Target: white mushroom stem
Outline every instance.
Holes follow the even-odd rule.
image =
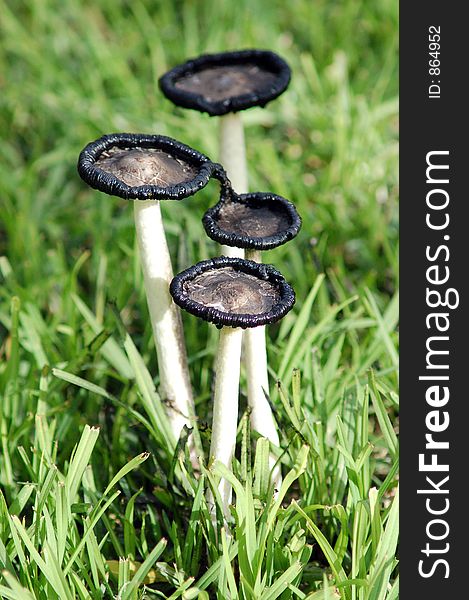
[[[265,326],[246,329],[244,336],[244,359],[246,370],[248,393],[248,404],[251,410],[250,420],[252,429],[267,439],[275,446],[279,447],[279,436],[271,407],[267,399],[269,392],[267,360]],[[279,491],[282,481],[281,469],[274,454],[270,453],[269,464],[272,471],[272,480],[275,490]],[[262,262],[260,251],[252,250],[246,250],[246,258],[258,263]]]
[[[244,129],[243,122],[240,113],[229,113],[220,118],[220,125],[219,154],[220,162],[225,169],[235,191],[240,194],[248,192],[248,180],[245,150]]]
[[[169,286],[173,276],[173,272],[162,220],[160,204],[159,200],[135,201],[134,202],[134,212],[136,231],[143,273],[148,306],[156,347],[160,380],[161,397],[167,402],[167,413],[173,433],[177,441],[184,426],[192,427],[190,418],[194,413],[194,404],[190,382],[185,345],[179,308],[173,303],[169,291]]]
[[[254,430],[278,447],[280,442],[275,421],[266,395],[269,391],[265,334],[265,327],[248,328],[244,335],[244,347],[248,386],[248,401],[251,411],[251,425]],[[239,194],[248,193],[248,180],[243,123],[240,113],[230,113],[220,118],[220,144],[219,161],[225,169],[235,191]],[[279,491],[282,481],[280,464],[275,466],[276,458],[272,453],[269,461],[272,471],[272,478],[275,489]],[[243,249],[221,245],[221,251],[223,255],[243,258],[245,253]],[[246,250],[246,258],[262,263],[260,251],[252,251]]]
[[[215,369],[215,384],[210,458],[222,462],[230,471],[235,449],[238,415],[238,404],[241,349],[243,330],[238,328],[223,327],[220,332],[220,336]],[[228,519],[232,493],[231,486],[227,480],[221,479],[219,487],[221,497],[224,516]]]
[[[231,182],[233,188],[236,193],[241,194],[247,193],[248,189],[248,179],[245,148],[244,131],[243,122],[240,113],[229,113],[219,118],[219,161],[223,166]],[[221,254],[225,256],[243,258],[245,253],[242,249],[223,245],[221,247]]]

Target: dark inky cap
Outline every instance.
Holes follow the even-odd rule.
[[[266,250],[280,246],[296,236],[301,226],[301,219],[294,205],[283,197],[269,193],[258,192],[238,195],[226,188],[222,192],[219,202],[213,207],[207,210],[202,220],[207,235],[212,239],[224,245],[247,249]]]
[[[170,284],[170,292],[176,304],[192,314],[214,324],[218,327],[226,326],[246,328],[274,323],[282,318],[294,306],[295,296],[292,288],[274,267],[239,258],[229,258],[223,256],[201,262],[177,275]]]
[[[278,97],[288,86],[291,76],[291,71],[287,63],[276,54],[270,51],[254,49],[203,55],[173,68],[159,79],[160,88],[166,97],[179,106],[205,112],[212,116],[218,116],[258,106],[264,107],[268,102]]]
[[[128,199],[171,199],[178,200],[193,195],[207,184],[216,167],[206,156],[184,144],[166,136],[125,133],[117,133],[103,136],[85,147],[80,154],[77,167],[81,178],[92,187],[108,194]]]

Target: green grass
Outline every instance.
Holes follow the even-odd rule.
[[[99,0],[95,2],[0,0],[0,279],[0,597],[8,599],[189,598],[394,600],[398,598],[397,537],[398,422],[397,321],[398,317],[397,130],[397,8],[394,2],[307,0],[209,3],[205,1]],[[265,47],[281,53],[293,68],[289,91],[266,108],[249,111],[245,118],[251,189],[276,192],[294,201],[304,221],[299,238],[265,255],[294,285],[298,303],[279,325],[269,328],[268,350],[272,380],[271,398],[280,427],[284,484],[276,502],[268,488],[267,449],[249,430],[243,377],[238,447],[232,479],[236,494],[231,535],[227,537],[213,526],[203,493],[223,472],[221,466],[195,477],[181,442],[175,449],[163,434],[155,354],[136,249],[131,205],[88,189],[75,172],[80,148],[103,133],[126,131],[168,134],[216,158],[218,128],[210,117],[175,108],[158,91],[157,78],[170,67],[198,53],[241,47]],[[192,200],[163,204],[175,271],[217,254],[217,246],[204,236],[200,216],[216,199],[217,185],[211,184]],[[183,315],[202,444],[208,450],[212,372],[217,335],[214,328]]]

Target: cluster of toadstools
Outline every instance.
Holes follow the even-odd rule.
[[[216,459],[230,469],[236,442],[240,368],[242,343],[252,430],[271,441],[272,493],[278,490],[282,480],[278,454],[279,438],[268,396],[268,379],[264,326],[278,321],[292,308],[295,300],[293,289],[273,266],[262,263],[261,252],[277,247],[295,237],[302,224],[293,203],[277,195],[259,192],[248,193],[243,124],[239,111],[255,106],[263,106],[280,95],[288,86],[291,73],[285,61],[271,51],[246,50],[201,56],[174,68],[160,78],[160,90],[176,105],[205,112],[220,119],[220,163],[213,163],[208,157],[180,142],[165,136],[126,133],[106,135],[86,146],[79,156],[78,173],[90,186],[108,194],[134,201],[135,225],[149,310],[157,352],[161,396],[167,406],[168,420],[167,434],[177,441],[184,426],[193,427],[196,418],[179,307],[219,327],[220,338],[216,357],[212,432],[209,465]],[[221,256],[200,262],[174,277],[160,210],[160,200],[181,200],[194,195],[211,180],[218,180],[220,187],[219,202],[205,213],[202,222],[208,236],[221,244]],[[232,486],[222,478],[219,489],[223,513],[228,517]],[[189,439],[191,457],[197,461],[197,451],[191,435]]]

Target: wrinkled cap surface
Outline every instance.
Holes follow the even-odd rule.
[[[270,283],[259,279],[252,275],[235,270],[231,267],[205,272],[188,281],[184,285],[184,292],[195,301],[208,307],[212,307],[227,313],[260,315],[271,310],[279,300],[279,291]]]
[[[171,283],[170,292],[175,302],[189,312],[220,327],[227,326],[247,328],[272,323],[282,318],[293,306],[295,299],[293,290],[280,273],[270,265],[261,264],[238,258],[219,257],[199,263],[176,276]]]
[[[162,92],[177,105],[205,112],[213,116],[242,110],[255,106],[263,106],[280,95],[288,86],[291,76],[290,68],[284,60],[274,53],[266,50],[244,50],[240,51],[204,55],[175,67],[160,78],[159,83]]]
[[[165,136],[123,133],[106,135],[87,145],[80,154],[78,162],[78,171],[83,180],[92,187],[106,193],[128,199],[181,199],[194,194],[208,183],[217,166],[201,153],[171,138]]]
[[[226,188],[222,193],[220,200],[215,206],[207,210],[202,220],[207,234],[210,238],[222,244],[241,248],[263,250],[272,249],[285,243],[296,236],[301,226],[301,219],[294,205],[283,197],[268,193],[261,192],[237,195]]]
[[[103,152],[94,165],[115,176],[129,186],[156,185],[166,187],[190,181],[197,175],[197,169],[191,166],[186,162],[163,151],[152,148],[119,148],[115,146]]]

